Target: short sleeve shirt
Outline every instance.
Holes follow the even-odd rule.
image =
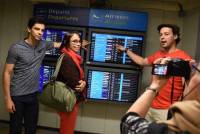
[[[10,47],[6,61],[7,64],[14,64],[13,75],[11,81],[10,88],[11,92],[11,96],[18,96],[30,94],[38,91],[39,85],[39,77],[40,75],[39,70],[43,59],[45,55],[45,51],[53,48],[53,42],[41,41],[39,43],[36,47],[32,47],[23,40],[18,43],[14,44]]]

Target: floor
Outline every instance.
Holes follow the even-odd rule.
[[[39,127],[37,130],[37,134],[59,134],[58,130],[56,129],[50,129]],[[0,134],[9,134],[9,124],[6,122],[0,122]],[[76,132],[74,133],[77,134],[88,134],[90,133]]]
[[[38,128],[37,133],[38,134],[59,134],[58,131],[59,130],[55,130],[51,129],[53,130],[50,129],[50,130],[42,128]],[[5,122],[2,123],[1,121],[0,126],[0,134],[9,134],[9,127],[8,123],[3,123]]]

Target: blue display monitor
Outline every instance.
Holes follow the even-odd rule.
[[[79,33],[83,39],[85,35],[84,36],[85,29],[76,27],[66,27],[62,26],[64,27],[52,26],[48,26],[45,30],[43,36],[43,38],[42,39],[47,41],[60,42],[61,42],[64,36],[65,35],[69,33],[70,32],[75,31],[79,32]],[[55,49],[54,47],[54,49],[47,51],[46,50],[46,54],[47,56],[58,57],[60,54],[59,49]]]
[[[39,88],[39,92],[41,92],[44,84],[45,82],[49,81],[55,70],[55,67],[53,66],[48,66],[42,65],[40,68],[40,75]]]
[[[116,48],[116,44],[117,44],[121,45],[139,55],[142,56],[143,52],[144,42],[144,33],[130,32],[118,31],[104,30],[90,29],[89,33],[89,37],[91,42],[91,44],[89,48],[89,53],[87,57],[87,64],[92,65],[108,66],[117,67],[128,67],[133,68],[133,66],[137,66],[129,57],[125,52],[117,52]]]
[[[137,98],[139,83],[139,73],[138,71],[119,69],[104,68],[94,67],[87,67],[86,70],[86,75],[88,86],[87,95],[87,99],[92,100],[102,100],[106,101],[125,102],[134,102]]]

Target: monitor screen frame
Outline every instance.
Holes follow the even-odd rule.
[[[41,64],[40,68],[40,72],[39,76],[40,74],[39,83],[39,90],[37,91],[42,92],[43,91],[43,87],[45,83],[49,81],[55,71],[56,67],[57,66],[52,66],[51,64],[47,65],[48,64],[44,65],[46,64]],[[50,72],[52,73],[47,75],[49,75],[49,79],[48,80],[46,79],[45,81],[44,77],[44,73],[45,75],[44,69],[47,69],[48,67],[48,74]]]
[[[84,70],[85,74],[85,78],[87,82],[88,80],[88,76],[89,70],[99,71],[106,72],[119,72],[126,73],[137,74],[138,76],[138,81],[137,86],[136,97],[134,101],[122,101],[116,100],[104,99],[92,98],[88,98],[88,96],[86,93],[86,99],[89,101],[99,102],[118,103],[126,104],[127,103],[133,103],[138,97],[140,92],[141,84],[141,78],[142,72],[137,70],[124,69],[116,68],[99,67],[93,66],[86,66]],[[88,89],[87,92],[88,94]]]
[[[105,29],[90,28],[88,32],[88,41],[92,42],[92,33],[108,34],[119,35],[120,37],[120,35],[124,36],[122,35],[129,36],[143,36],[143,45],[141,51],[142,51],[141,54],[142,58],[144,55],[145,46],[146,42],[145,40],[146,34],[144,32],[140,32],[126,31],[113,30]],[[88,53],[86,57],[86,64],[89,65],[99,66],[112,67],[121,68],[134,69],[132,68],[141,70],[143,68],[138,65],[134,63],[132,65],[128,64],[109,63],[103,62],[94,61],[90,61],[90,56],[91,48],[89,45],[88,49]],[[90,45],[92,45],[91,43]]]

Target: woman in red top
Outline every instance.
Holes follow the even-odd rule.
[[[59,73],[58,74],[57,80],[65,83],[70,87],[75,90],[77,101],[76,105],[74,107],[72,112],[61,112],[59,113],[60,117],[60,134],[73,134],[74,132],[78,110],[79,105],[78,107],[79,102],[84,100],[85,93],[86,83],[84,79],[84,74],[83,70],[81,66],[82,60],[81,56],[78,54],[76,54],[80,51],[81,45],[81,39],[79,34],[75,32],[65,35],[61,45],[60,49],[62,53],[65,53],[65,55],[62,62]]]

